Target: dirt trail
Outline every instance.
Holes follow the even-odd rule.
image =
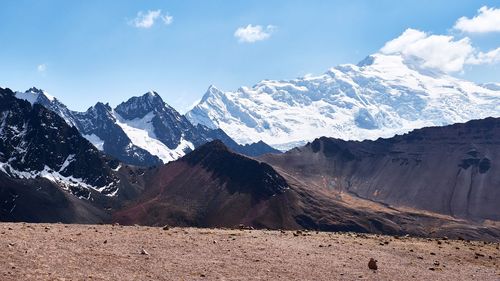
[[[500,280],[500,252],[498,243],[491,243],[397,237],[344,233],[288,232],[273,231],[176,228],[129,227],[105,225],[84,225],[0,223],[0,245],[1,251],[0,280],[305,280]],[[378,271],[367,268],[370,257],[378,260]]]

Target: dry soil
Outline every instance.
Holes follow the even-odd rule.
[[[500,252],[498,243],[441,239],[430,239],[345,233],[212,229],[182,228],[162,228],[110,225],[81,225],[1,223],[0,228],[0,280],[306,280],[500,280]],[[377,259],[378,271],[368,269],[369,258]]]

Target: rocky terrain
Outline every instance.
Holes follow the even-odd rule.
[[[463,240],[433,239],[342,233],[224,229],[175,228],[106,225],[82,225],[1,223],[0,228],[0,246],[2,250],[2,262],[0,266],[0,279],[5,281],[16,280],[320,280],[500,280],[500,252],[498,243],[472,242]],[[368,263],[371,258],[377,260],[377,270],[368,269]]]
[[[415,130],[409,133],[391,138],[372,141],[347,141],[330,138],[319,138],[305,146],[293,149],[282,155],[266,155],[259,159],[302,181],[304,185],[313,186],[328,193],[342,195],[347,194],[395,207],[406,207],[433,212],[470,220],[500,220],[500,175],[496,170],[500,165],[500,118],[488,118],[440,127],[431,127]]]

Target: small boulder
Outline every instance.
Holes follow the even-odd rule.
[[[372,270],[377,270],[378,268],[377,264],[377,260],[376,260],[372,258],[371,257],[368,263],[368,268]]]

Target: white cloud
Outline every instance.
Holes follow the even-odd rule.
[[[466,63],[475,65],[482,64],[493,64],[500,63],[500,47],[498,48],[485,53],[481,52],[478,53],[474,56],[468,59]]]
[[[130,20],[130,24],[138,28],[146,28],[144,29],[150,28],[154,25],[157,20],[161,20],[166,25],[170,25],[173,21],[173,17],[167,14],[162,14],[162,10],[156,10],[152,11],[150,10],[146,12],[140,11],[138,12],[136,18],[131,21]]]
[[[47,65],[45,64],[41,64],[37,66],[37,71],[40,72],[45,72],[47,68]]]
[[[469,38],[464,38],[456,41],[453,36],[441,35],[430,35],[421,31],[413,29],[407,29],[404,33],[397,38],[387,42],[381,50],[382,53],[389,54],[399,53],[406,57],[415,57],[421,60],[423,67],[435,69],[447,72],[455,72],[462,71],[467,60],[474,55],[475,50],[472,46]]]
[[[272,33],[275,31],[276,27],[272,25],[269,25],[264,28],[263,26],[259,25],[254,25],[250,24],[245,27],[240,27],[235,31],[234,35],[238,40],[239,42],[246,43],[252,43],[270,38]]]
[[[461,31],[471,33],[481,33],[496,32],[500,32],[500,9],[492,8],[488,8],[487,6],[483,6],[478,10],[478,14],[474,17],[470,19],[466,17],[459,18],[455,24],[454,28]]]
[[[167,14],[168,15],[165,15],[161,16],[161,18],[165,25],[170,25],[173,21],[173,16],[171,16]]]

